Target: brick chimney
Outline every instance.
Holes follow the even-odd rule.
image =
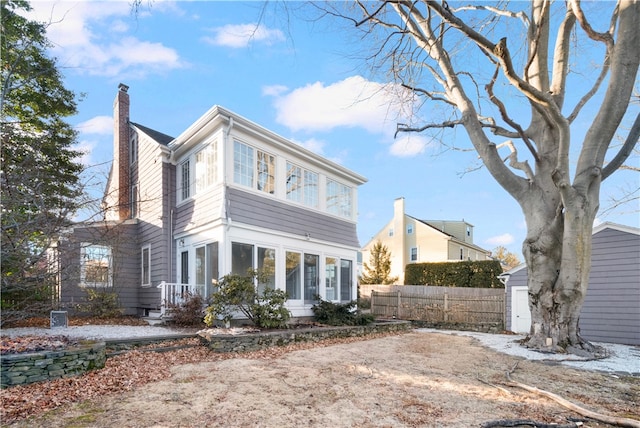
[[[114,198],[117,202],[116,210],[118,219],[122,220],[130,218],[130,181],[129,136],[129,120],[130,102],[127,85],[120,83],[118,87],[118,91],[114,103],[114,155],[112,169],[113,188],[117,193]]]

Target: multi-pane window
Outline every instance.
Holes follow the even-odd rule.
[[[249,187],[253,187],[253,177],[254,155],[253,148],[252,148],[235,140],[234,145],[234,183]]]
[[[303,180],[302,169],[299,167],[287,162],[286,169],[287,167],[286,190],[286,198],[291,201],[298,202],[302,202],[303,198]]]
[[[108,287],[112,285],[112,263],[111,248],[107,246],[99,245],[83,244],[81,250],[81,285],[88,287]]]
[[[272,194],[275,194],[275,156],[253,148],[245,144],[235,141],[234,144],[234,183],[253,188]]]
[[[318,174],[310,171],[304,171],[304,204],[310,207],[314,208],[318,207],[319,194],[318,185]]]
[[[352,300],[352,287],[353,283],[352,278],[352,260],[341,259],[332,257],[325,257],[325,287],[326,299],[329,301],[348,301]]]
[[[313,208],[318,208],[319,191],[318,193],[318,174],[310,171],[305,170],[287,161],[286,195],[287,199],[296,202],[301,203]]]
[[[346,218],[351,218],[352,214],[352,202],[351,189],[347,186],[332,180],[327,180],[326,204],[328,212]]]
[[[256,165],[257,173],[257,189],[274,195],[275,189],[275,156],[257,150],[257,161]]]
[[[410,261],[414,262],[418,260],[418,251],[417,247],[412,247],[410,250]]]
[[[340,259],[340,295],[341,301],[349,301],[353,300],[352,289],[353,282],[352,281],[353,276],[352,273],[352,261],[343,259]]]
[[[325,297],[327,301],[334,301],[338,299],[337,293],[339,284],[338,265],[339,259],[331,257],[326,257],[325,262]]]
[[[190,185],[190,162],[188,159],[180,164],[180,190],[181,200],[186,200],[191,196]]]
[[[195,160],[196,192],[199,192],[215,183],[217,172],[217,142],[213,141],[195,155]]]
[[[142,248],[141,257],[141,271],[142,275],[141,279],[141,283],[143,286],[147,286],[151,285],[150,260],[150,246],[146,246]]]
[[[304,298],[305,302],[314,302],[318,294],[319,278],[319,256],[311,254],[304,254]]]

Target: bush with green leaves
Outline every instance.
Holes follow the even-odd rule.
[[[356,309],[357,301],[351,301],[347,303],[338,303],[322,300],[320,296],[316,296],[318,303],[312,307],[316,321],[323,324],[338,326],[339,325],[366,325],[374,322],[374,315],[362,313]]]
[[[236,313],[240,312],[256,326],[260,328],[285,328],[287,323],[291,316],[290,311],[285,306],[287,295],[285,291],[266,287],[261,294],[256,291],[255,284],[256,279],[260,280],[260,274],[254,270],[250,270],[246,276],[232,274],[224,276],[218,284],[219,290],[211,296],[211,303],[206,309],[204,321],[208,326],[212,326],[219,320],[226,324],[230,323]]]

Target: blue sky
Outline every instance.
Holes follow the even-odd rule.
[[[393,217],[393,200],[404,196],[407,214],[422,219],[465,220],[474,225],[475,244],[490,250],[501,244],[518,255],[525,235],[524,219],[517,203],[482,169],[464,173],[480,165],[474,152],[448,150],[423,134],[403,135],[393,139],[397,121],[407,121],[404,111],[382,88],[384,82],[373,79],[365,63],[358,59],[363,43],[343,23],[299,19],[298,3],[286,3],[291,13],[288,20],[272,8],[262,15],[263,2],[196,1],[192,2],[144,1],[136,16],[127,1],[90,1],[32,2],[32,18],[49,23],[48,37],[55,45],[51,53],[58,58],[67,88],[85,96],[79,104],[79,113],[69,120],[80,132],[80,148],[87,152],[83,162],[94,166],[96,188],[102,189],[112,154],[112,104],[120,81],[130,86],[131,120],[175,137],[214,105],[221,105],[368,178],[368,182],[359,188],[359,239],[363,245]],[[639,188],[638,173],[624,171],[603,184],[601,206],[610,207],[610,199]],[[610,221],[640,228],[640,207],[637,200],[599,217],[597,221]],[[470,147],[463,129],[447,134],[447,145]]]

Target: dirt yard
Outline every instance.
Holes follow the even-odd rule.
[[[169,376],[162,380],[144,384],[122,393],[110,394],[62,407],[13,424],[22,427],[346,427],[479,427],[488,422],[503,419],[524,419],[548,424],[555,423],[567,425],[572,420],[582,420],[585,427],[606,427],[611,426],[590,420],[547,399],[508,385],[505,374],[518,363],[512,374],[514,380],[553,392],[595,412],[640,420],[640,379],[572,369],[557,364],[529,361],[505,355],[483,347],[475,339],[434,333],[411,333],[359,341],[321,345],[259,357],[243,357],[189,364],[171,365]],[[157,358],[171,358],[165,354]]]

